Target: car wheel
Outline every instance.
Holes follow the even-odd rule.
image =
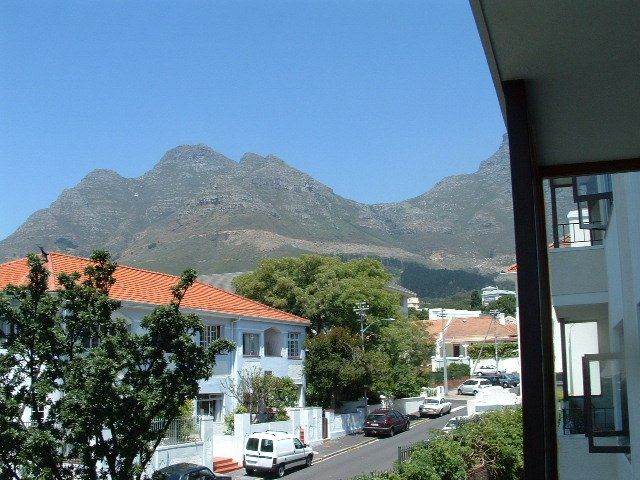
[[[254,473],[256,471],[252,468],[245,468],[246,474],[250,475]]]
[[[461,389],[458,389],[457,391],[458,395],[462,395],[463,393]]]
[[[506,382],[503,383],[503,388],[509,388],[509,384]]]
[[[305,467],[310,467],[312,464],[313,459],[313,455],[308,455],[306,458]]]
[[[473,393],[473,395],[476,395],[478,392],[478,390],[474,390]]]
[[[393,437],[395,433],[394,430],[393,426],[390,430],[389,435],[389,437]]]
[[[406,430],[407,432],[410,428],[410,421],[407,421],[406,426],[405,432]]]
[[[277,469],[276,474],[278,478],[280,478],[284,477],[285,473],[285,466],[284,464],[280,464]]]

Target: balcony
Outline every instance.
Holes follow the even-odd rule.
[[[604,247],[600,246],[585,246],[581,248],[568,248],[550,249],[549,254],[549,262],[551,286],[554,306],[590,304],[606,303],[608,299],[607,271]]]

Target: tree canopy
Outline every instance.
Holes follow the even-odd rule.
[[[307,397],[308,401],[334,407],[338,401],[355,399],[365,395],[410,396],[419,393],[421,385],[420,369],[432,353],[433,343],[421,321],[410,321],[400,312],[400,297],[386,289],[392,277],[379,261],[368,259],[354,259],[344,262],[338,258],[313,255],[264,260],[256,271],[236,278],[235,285],[238,292],[248,297],[309,319],[312,323],[306,345],[307,351],[304,368],[308,386]],[[361,334],[361,322],[354,308],[361,301],[370,305],[362,324],[365,331]]]
[[[496,310],[503,314],[508,315],[514,316],[516,312],[516,299],[514,295],[503,295],[496,300],[490,303],[483,308],[483,313],[488,313],[492,310]]]
[[[113,274],[116,268],[107,252],[97,251],[91,256],[92,264],[81,273],[62,274],[57,278],[60,288],[49,291],[49,275],[40,256],[28,255],[30,271],[27,285],[9,287],[0,294],[0,317],[8,326],[8,334],[2,334],[5,350],[0,357],[0,478],[42,479],[99,478],[125,479],[140,478],[171,421],[179,415],[186,401],[198,394],[198,380],[207,378],[212,374],[216,355],[235,348],[232,342],[221,340],[205,348],[194,342],[195,335],[202,327],[197,315],[180,313],[180,303],[197,276],[193,270],[186,271],[172,290],[173,299],[168,305],[158,306],[142,320],[143,333],[132,333],[124,319],[116,317],[121,304],[109,297],[109,290],[115,281]],[[79,459],[82,465],[73,472],[65,466],[65,458]]]
[[[342,326],[355,333],[359,331],[359,319],[353,309],[358,302],[366,301],[369,306],[368,317],[373,319],[396,318],[399,314],[399,296],[385,289],[392,278],[379,261],[371,259],[356,259],[343,262],[339,258],[315,255],[303,255],[298,257],[288,257],[261,261],[257,271],[234,278],[234,286],[239,294],[266,304],[306,318],[312,322],[311,328],[315,333],[324,332],[336,326]]]

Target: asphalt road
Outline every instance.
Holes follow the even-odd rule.
[[[301,468],[288,471],[285,478],[292,480],[347,480],[356,475],[379,471],[390,470],[397,459],[398,446],[405,446],[428,438],[433,430],[440,430],[452,416],[465,415],[466,409],[465,402],[452,401],[453,409],[462,405],[463,408],[440,418],[428,419],[421,423],[412,425],[410,430],[389,438],[380,438],[370,443],[314,464],[309,468]],[[264,478],[245,474],[238,477],[242,479],[253,479]]]

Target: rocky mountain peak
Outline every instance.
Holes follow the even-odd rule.
[[[182,145],[169,150],[156,165],[153,170],[163,170],[167,168],[174,168],[202,170],[217,170],[225,168],[232,168],[236,166],[235,162],[204,144],[197,144],[195,145]]]

